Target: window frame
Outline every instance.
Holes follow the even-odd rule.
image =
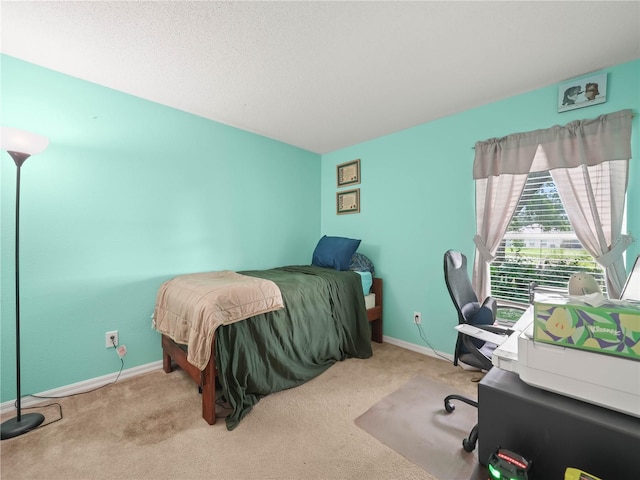
[[[521,307],[531,301],[531,286],[535,284],[551,290],[565,291],[569,278],[573,273],[586,272],[593,275],[602,290],[606,293],[605,270],[598,264],[582,245],[570,223],[550,170],[529,173],[512,217],[498,249],[498,253],[489,267],[489,279],[492,296],[505,306]],[[507,245],[512,240],[521,240],[523,245]],[[573,246],[561,246],[565,241],[570,242]],[[526,224],[526,218],[535,223]],[[563,261],[567,263],[567,267],[562,266]],[[540,273],[536,275],[536,268]]]

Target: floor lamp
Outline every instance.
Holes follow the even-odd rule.
[[[16,338],[16,364],[17,398],[16,402],[17,416],[6,421],[1,424],[1,439],[4,440],[24,434],[38,427],[44,420],[44,415],[37,413],[21,414],[21,384],[20,361],[20,306],[19,283],[19,217],[20,195],[20,173],[22,164],[32,155],[42,152],[48,146],[48,139],[36,134],[6,127],[1,127],[0,147],[10,155],[17,166],[16,193],[15,238],[15,291],[16,297],[15,316],[16,324],[15,328]]]

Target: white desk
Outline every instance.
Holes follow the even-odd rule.
[[[511,328],[514,332],[495,349],[492,355],[492,361],[493,365],[506,371],[518,372],[518,338],[522,332],[526,331],[534,321],[534,314],[533,307],[531,304],[516,323]]]

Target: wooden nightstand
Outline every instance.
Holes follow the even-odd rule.
[[[372,291],[375,295],[375,306],[372,308],[367,310],[368,319],[371,325],[371,336],[372,340],[378,343],[382,343],[383,329],[383,323],[382,316],[383,312],[382,308],[383,292],[383,282],[381,278],[374,278],[373,279]]]

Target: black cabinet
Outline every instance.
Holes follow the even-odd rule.
[[[485,465],[490,455],[499,446],[520,454],[533,462],[532,478],[538,480],[563,480],[566,467],[578,468],[606,480],[640,478],[640,418],[628,415],[534,387],[522,382],[516,373],[492,368],[478,385],[479,408],[478,412],[479,428],[478,453],[480,462]]]

